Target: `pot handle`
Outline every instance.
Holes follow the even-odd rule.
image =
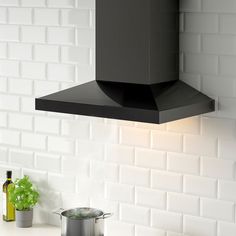
[[[56,214],[61,216],[61,215],[64,210],[63,208],[59,208],[58,210],[53,211],[53,214]]]
[[[103,215],[96,218],[96,221],[99,220],[108,218],[112,216],[114,214],[112,213],[104,213]]]

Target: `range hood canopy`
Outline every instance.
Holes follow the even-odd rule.
[[[36,109],[41,110],[118,119],[154,123],[158,124],[210,112],[215,110],[215,104],[214,100],[179,80],[179,0],[96,0],[96,80],[91,82],[62,91],[40,98],[36,98]]]

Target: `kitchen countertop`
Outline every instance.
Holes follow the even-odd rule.
[[[59,236],[61,235],[61,231],[59,227],[51,226],[52,225],[38,224],[34,224],[32,228],[18,228],[15,226],[15,222],[3,222],[1,219],[0,224],[0,235],[3,236]]]

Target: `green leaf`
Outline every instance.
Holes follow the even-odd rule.
[[[9,197],[10,202],[14,205],[16,209],[21,211],[28,210],[34,207],[37,203],[39,199],[39,193],[32,183],[29,177],[27,176],[25,176],[21,179],[16,179],[14,183],[9,185],[8,189]]]

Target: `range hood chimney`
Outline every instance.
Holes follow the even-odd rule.
[[[179,0],[96,0],[96,80],[91,82],[62,91],[40,98],[36,98],[36,109],[40,110],[92,116],[127,120],[160,124],[179,119],[214,111],[215,109],[215,101],[205,95],[179,80]]]

